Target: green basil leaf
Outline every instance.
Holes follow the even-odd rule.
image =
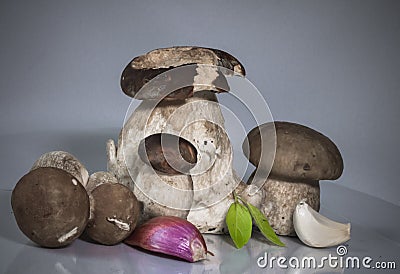
[[[264,215],[258,208],[247,202],[247,206],[257,226],[260,230],[261,232],[268,240],[276,245],[281,246],[285,246],[285,244],[281,242],[281,241],[272,228],[269,224],[268,221]]]
[[[236,247],[239,248],[243,247],[249,240],[251,236],[252,228],[252,221],[251,216],[247,207],[237,201],[230,206],[230,207],[226,216],[226,223],[228,227],[229,233]]]

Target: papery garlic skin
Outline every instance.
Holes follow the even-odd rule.
[[[302,242],[307,245],[313,247],[329,247],[344,243],[350,239],[350,231],[351,227],[350,223],[345,224],[333,221],[315,211],[305,201],[301,201],[296,207],[293,216],[294,227],[297,235]]]
[[[137,228],[135,230],[124,242],[130,245],[138,246],[144,249],[169,255],[181,258],[190,262],[193,262],[205,259],[208,253],[206,244],[202,235],[198,229],[191,223],[181,218],[172,216],[160,216],[149,220]]]

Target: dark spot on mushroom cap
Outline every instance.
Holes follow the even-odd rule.
[[[81,184],[73,184],[72,180],[76,178],[66,172],[56,168],[46,167],[33,170],[21,178],[15,187],[12,193],[11,202],[17,224],[20,229],[29,239],[38,244],[45,247],[59,247],[67,245],[82,234],[87,223],[89,215],[89,199],[85,189]],[[76,227],[76,231],[63,240],[59,240],[69,232],[73,231]]]
[[[181,100],[193,96],[193,86],[188,86],[180,88],[176,90],[166,89],[173,92],[165,95],[162,92],[162,87],[168,86],[175,81],[174,77],[164,74],[170,70],[179,67],[198,64],[205,65],[219,66],[235,72],[244,76],[245,72],[243,65],[235,58],[229,54],[220,50],[200,47],[180,46],[174,47],[158,49],[149,52],[143,55],[136,57],[127,65],[122,74],[121,79],[121,87],[124,93],[131,97],[142,100],[151,99],[159,99],[167,95],[164,99],[171,100]],[[156,85],[158,90],[149,90],[144,93],[138,94],[138,91],[148,82],[163,73],[162,84]],[[226,80],[221,76],[217,78],[216,87],[221,86],[227,86]],[[188,68],[188,73],[185,77],[193,77],[197,74],[196,67]],[[227,90],[216,89],[215,92],[222,92]]]
[[[186,174],[197,162],[197,150],[190,142],[183,138],[175,135],[163,133],[157,133],[159,134],[154,134],[147,137],[139,143],[138,153],[143,162],[151,165],[156,171],[171,175],[182,174]]]
[[[246,139],[243,144],[243,150],[249,161],[260,169],[262,169],[266,158],[270,156],[271,151],[263,148],[266,136],[272,136],[271,133],[276,129],[276,152],[271,171],[270,176],[275,178],[294,179],[323,180],[334,180],[340,177],[343,171],[343,161],[340,152],[334,143],[326,136],[306,126],[288,122],[275,122],[263,124],[249,132]],[[249,147],[246,146],[248,141]]]

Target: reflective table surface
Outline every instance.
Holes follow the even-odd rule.
[[[2,217],[0,233],[0,273],[18,274],[23,273],[61,273],[65,274],[76,273],[96,274],[107,273],[220,273],[351,273],[355,272],[364,273],[399,273],[400,265],[400,235],[399,231],[400,217],[400,207],[333,183],[321,183],[321,213],[335,220],[352,223],[351,240],[343,245],[340,251],[335,247],[320,249],[307,247],[294,237],[280,237],[287,246],[283,248],[269,245],[258,232],[253,233],[253,237],[244,248],[237,250],[228,236],[214,235],[205,235],[207,247],[216,255],[200,262],[191,263],[133,248],[124,244],[113,246],[102,246],[82,239],[78,239],[66,248],[54,249],[47,249],[39,247],[26,238],[18,229],[13,216],[10,203],[11,190],[0,190],[1,215]],[[376,262],[381,263],[380,266],[393,267],[393,262],[397,269],[390,269],[380,270],[372,268],[376,266]],[[371,257],[367,264],[372,269],[367,269],[361,264],[364,257]],[[359,268],[350,261],[359,259],[360,264]],[[337,260],[332,259],[331,263],[321,258],[337,257]],[[309,261],[315,259],[316,265],[308,265]],[[270,264],[271,257],[277,258]],[[339,257],[338,253],[347,253]],[[340,259],[344,263],[340,268]]]

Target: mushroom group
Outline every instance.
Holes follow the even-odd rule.
[[[343,160],[337,147],[328,137],[306,126],[288,122],[273,122],[262,124],[249,132],[243,144],[243,153],[256,168],[246,185],[238,178],[233,168],[233,150],[224,126],[224,119],[216,94],[229,91],[228,77],[233,76],[245,77],[244,66],[233,56],[220,50],[198,47],[171,47],[151,51],[135,58],[123,70],[120,83],[123,93],[142,102],[128,117],[120,133],[117,146],[112,139],[107,142],[107,172],[96,172],[90,176],[84,165],[72,155],[63,151],[55,151],[44,154],[35,162],[30,172],[21,178],[12,192],[12,206],[17,224],[26,236],[41,246],[56,247],[68,245],[85,231],[92,240],[105,245],[114,245],[126,239],[133,231],[137,225],[157,216],[173,216],[185,219],[195,225],[201,233],[228,233],[225,219],[229,207],[236,200],[236,196],[260,209],[278,235],[296,235],[293,219],[293,213],[300,202],[309,206],[313,216],[317,216],[312,209],[318,212],[320,205],[320,180],[334,180],[340,177],[343,171]],[[348,239],[350,226],[342,225],[345,236],[340,239]],[[309,233],[298,234],[309,242]],[[326,220],[321,217],[315,217],[319,220]],[[305,220],[298,220],[297,225]]]
[[[288,122],[272,122],[258,126],[249,132],[243,144],[243,150],[245,155],[256,168],[249,180],[248,184],[255,184],[263,187],[260,191],[262,196],[258,206],[267,218],[277,234],[294,236],[293,215],[296,205],[304,199],[314,210],[318,211],[320,206],[320,193],[319,180],[334,180],[340,177],[343,171],[343,160],[337,147],[328,137],[306,126]],[[269,139],[272,133],[276,133],[276,148],[270,145]],[[264,172],[265,168],[270,169],[270,173]],[[273,163],[271,168],[271,158]]]
[[[43,247],[62,247],[71,243],[85,232],[92,239],[101,244],[112,245],[120,242],[129,236],[135,227],[139,216],[139,205],[137,199],[130,189],[123,185],[118,183],[117,179],[111,174],[106,172],[96,172],[89,177],[87,169],[79,160],[68,152],[60,151],[54,151],[43,154],[34,164],[31,171],[19,180],[12,193],[11,202],[17,224],[20,229],[29,239]]]

